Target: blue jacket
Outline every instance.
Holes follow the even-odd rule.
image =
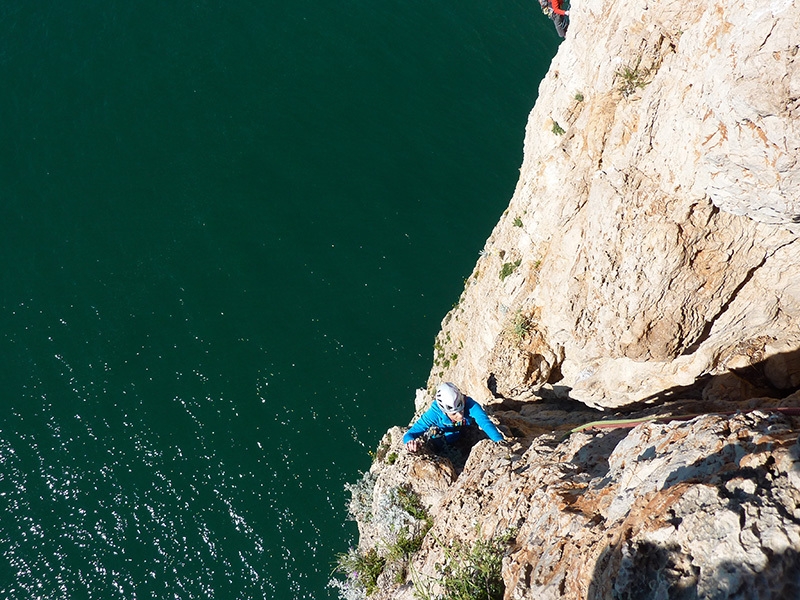
[[[435,402],[423,413],[404,435],[403,440],[404,444],[421,436],[432,427],[436,427],[441,430],[446,442],[453,442],[460,437],[462,427],[476,423],[487,435],[491,440],[498,442],[504,439],[502,435],[494,424],[488,417],[481,406],[476,401],[469,397],[465,397],[464,421],[458,425],[454,424]]]

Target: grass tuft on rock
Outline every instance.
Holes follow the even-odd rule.
[[[443,600],[502,600],[505,593],[505,585],[501,577],[502,560],[509,544],[515,534],[512,530],[505,534],[488,540],[478,539],[470,549],[457,542],[448,552],[448,562],[441,568],[442,576]]]
[[[383,571],[387,559],[379,555],[375,547],[363,552],[353,549],[338,556],[335,571],[345,575],[347,579],[338,585],[342,597],[357,598],[363,596],[369,596],[377,590],[377,579]]]
[[[519,267],[521,263],[521,258],[513,262],[507,262],[502,265],[499,275],[500,280],[502,281],[509,276]]]

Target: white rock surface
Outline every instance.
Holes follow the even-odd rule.
[[[521,177],[510,206],[490,237],[457,307],[444,319],[429,385],[451,379],[480,399],[500,396],[527,400],[547,381],[592,406],[615,407],[649,398],[672,388],[693,384],[699,377],[757,364],[771,386],[786,389],[800,383],[800,95],[800,5],[792,2],[719,0],[691,6],[663,1],[575,0],[569,33],[540,88],[539,98],[528,123]],[[520,337],[520,323],[529,325]],[[564,134],[553,133],[556,122]],[[770,359],[781,367],[769,369]]]

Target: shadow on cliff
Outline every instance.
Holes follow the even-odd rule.
[[[598,561],[587,595],[587,600],[693,600],[702,598],[771,599],[800,599],[800,551],[790,548],[780,554],[766,551],[766,564],[757,568],[752,565],[726,561],[707,567],[694,565],[692,558],[676,544],[635,541],[607,548]]]
[[[703,564],[677,543],[636,539],[633,530],[629,529],[618,536],[620,541],[605,548],[597,560],[586,597],[590,600],[655,600],[659,599],[690,600],[703,598],[772,599],[800,599],[800,550],[790,547],[783,552],[775,552],[762,545],[764,564],[757,565],[760,557],[754,557],[753,563],[724,561],[714,564]],[[784,506],[786,489],[777,486],[770,472],[770,459],[760,468],[738,466],[743,456],[772,446],[772,440],[749,444],[741,443],[728,444],[716,452],[676,469],[663,484],[661,492],[684,482],[694,482],[715,487],[726,509],[739,516],[741,530],[753,530],[759,537],[758,523],[748,522],[753,508],[760,514],[776,513],[785,520],[800,526],[800,519]],[[659,515],[662,521],[679,529],[683,519],[669,509],[667,514]],[[790,424],[785,434],[792,439],[795,434]],[[714,515],[709,515],[709,527],[713,526]]]
[[[800,391],[800,348],[791,351],[777,354],[748,366],[715,375],[707,375],[697,378],[691,385],[671,387],[652,395],[637,403],[624,407],[623,412],[647,411],[659,406],[666,405],[679,411],[684,403],[697,408],[694,412],[712,411],[731,408],[731,404],[741,404],[743,409],[756,407],[747,404],[754,399],[762,399],[761,406],[780,406],[783,399]],[[715,409],[713,405],[720,405],[720,409]],[[799,400],[789,404],[800,404]]]
[[[609,472],[609,464],[608,459],[621,440],[627,436],[631,429],[619,428],[591,433],[590,439],[578,450],[569,462],[574,465],[582,472],[593,478],[602,478]]]
[[[717,452],[696,460],[693,464],[677,468],[666,480],[660,490],[663,491],[684,482],[697,482],[715,486],[720,498],[726,500],[726,508],[740,517],[740,522],[743,527],[746,521],[745,504],[778,513],[785,520],[800,526],[800,520],[785,507],[780,496],[783,492],[774,485],[774,479],[770,471],[775,462],[773,457],[769,457],[763,466],[758,468],[737,466],[742,457],[749,454],[770,450],[774,445],[774,440],[769,439],[747,448],[742,444],[727,444]],[[680,524],[679,520],[671,523],[676,527]],[[748,485],[741,485],[746,481]]]

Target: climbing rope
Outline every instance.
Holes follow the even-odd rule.
[[[603,429],[632,428],[640,424],[649,422],[656,423],[667,423],[671,421],[684,421],[709,414],[713,414],[721,416],[732,416],[738,414],[757,411],[768,412],[777,412],[785,415],[794,416],[800,416],[800,407],[772,407],[768,408],[757,408],[746,411],[737,411],[713,413],[701,413],[685,415],[680,415],[664,417],[651,416],[634,419],[625,419],[605,420],[595,421],[582,425],[570,430],[568,435],[574,433],[594,429],[598,430]]]

